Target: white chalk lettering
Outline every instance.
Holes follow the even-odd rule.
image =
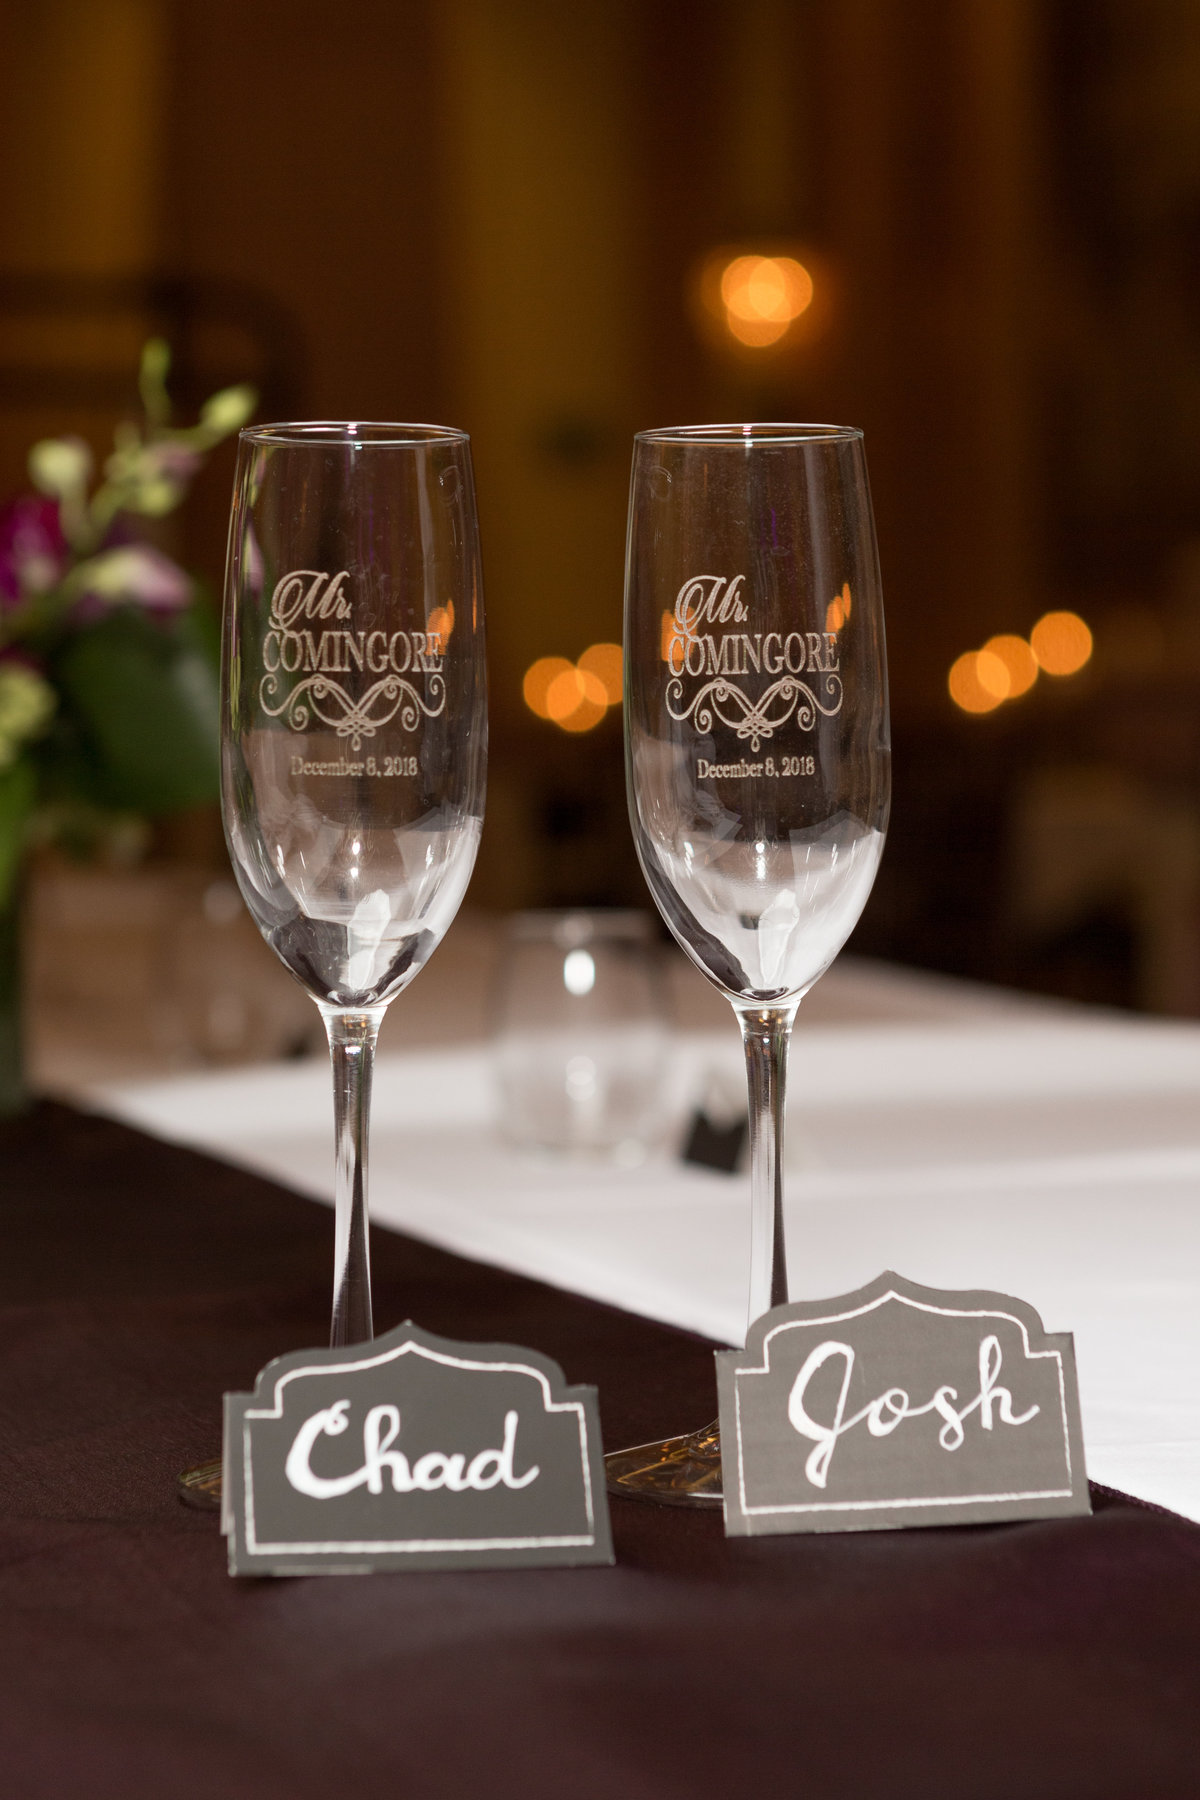
[[[991,1432],[996,1416],[1004,1425],[1019,1426],[1031,1421],[1041,1410],[1036,1404],[1021,1413],[1014,1412],[1012,1392],[996,1383],[1003,1362],[999,1339],[991,1333],[979,1342],[979,1393],[959,1408],[957,1390],[948,1384],[940,1385],[928,1401],[915,1406],[904,1388],[891,1387],[849,1417],[844,1416],[855,1359],[854,1347],[836,1340],[826,1340],[810,1353],[791,1387],[787,1408],[789,1422],[797,1433],[815,1444],[805,1463],[805,1475],[812,1485],[825,1488],[833,1453],[839,1439],[865,1420],[871,1437],[887,1437],[907,1420],[934,1412],[944,1421],[937,1438],[941,1449],[952,1453],[964,1443],[963,1423],[978,1410],[980,1428]],[[807,1406],[807,1391],[815,1375],[826,1363],[840,1357],[843,1361],[842,1377],[831,1420],[825,1424],[813,1418]]]
[[[505,1412],[502,1445],[477,1452],[468,1463],[466,1454],[429,1450],[411,1464],[405,1453],[394,1447],[401,1432],[401,1415],[397,1406],[385,1403],[368,1409],[363,1426],[363,1460],[360,1468],[339,1476],[319,1476],[311,1467],[312,1451],[321,1436],[341,1436],[348,1428],[349,1399],[342,1399],[310,1416],[298,1429],[285,1462],[285,1476],[295,1491],[319,1500],[341,1497],[363,1486],[374,1496],[385,1492],[385,1471],[393,1492],[434,1491],[487,1491],[499,1485],[518,1491],[530,1485],[541,1473],[535,1463],[518,1476],[516,1469],[516,1441],[519,1419],[516,1409]]]

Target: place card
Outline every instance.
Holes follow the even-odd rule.
[[[748,1121],[744,1116],[729,1123],[716,1122],[705,1109],[697,1109],[691,1118],[681,1152],[681,1161],[725,1174],[735,1174],[743,1162],[748,1140]]]
[[[736,1173],[745,1163],[749,1133],[744,1081],[736,1086],[728,1079],[728,1071],[710,1069],[705,1078],[701,1099],[689,1117],[680,1150],[680,1157],[683,1162],[728,1175]]]
[[[751,1326],[745,1350],[716,1353],[726,1534],[730,1535],[846,1531],[1036,1518],[1089,1513],[1072,1335],[1047,1333],[1032,1305],[1001,1293],[930,1290],[888,1271],[854,1293],[826,1302],[800,1301],[774,1308]]]
[[[226,1394],[222,1519],[232,1575],[290,1575],[380,1570],[592,1564],[613,1562],[595,1388],[568,1385],[556,1362],[530,1349],[446,1341],[408,1322],[365,1345],[294,1352],[274,1360],[260,1373],[252,1394]]]

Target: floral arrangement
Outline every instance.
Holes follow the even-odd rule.
[[[145,819],[214,800],[218,785],[218,633],[216,617],[182,567],[149,540],[147,522],[162,519],[178,506],[209,450],[247,421],[257,401],[251,387],[231,387],[211,397],[193,426],[173,426],[167,389],[168,347],[155,339],[142,352],[139,382],[144,418],[117,426],[113,449],[95,486],[92,454],[84,441],[68,437],[41,441],[29,453],[30,491],[0,510],[0,908],[11,902],[26,847],[35,840],[88,851],[115,837],[135,837]]]

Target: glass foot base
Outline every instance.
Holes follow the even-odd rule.
[[[222,1492],[222,1460],[218,1458],[182,1472],[177,1478],[177,1492],[181,1500],[199,1510],[220,1511]]]
[[[611,1453],[605,1456],[608,1489],[611,1494],[679,1506],[722,1506],[723,1498],[718,1422],[714,1421],[699,1431]]]

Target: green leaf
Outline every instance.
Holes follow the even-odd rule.
[[[91,754],[90,797],[107,806],[155,815],[214,801],[219,791],[219,686],[217,669],[200,625],[188,612],[165,624],[123,608],[77,636],[60,656],[57,672],[61,688],[79,719]]]
[[[26,841],[27,828],[36,793],[36,781],[34,771],[28,760],[22,757],[0,772],[0,906],[6,904],[16,885]]]

